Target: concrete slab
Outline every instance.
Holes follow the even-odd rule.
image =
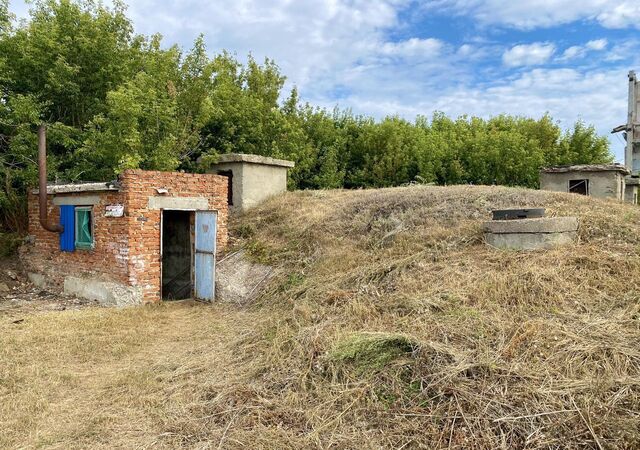
[[[57,196],[53,198],[53,205],[71,205],[75,206],[90,205],[95,205],[100,203],[100,197],[96,195],[92,196],[84,195],[78,196]]]
[[[121,188],[115,182],[93,182],[91,183],[81,183],[58,185],[47,185],[47,194],[74,193],[101,191],[117,191]],[[39,193],[39,189],[33,189],[31,192],[36,195]]]
[[[492,233],[553,233],[577,231],[579,223],[577,217],[546,217],[542,218],[538,218],[511,220],[498,220],[485,222],[484,227],[485,232]]]
[[[519,250],[527,250],[550,249],[558,246],[570,244],[576,240],[577,236],[577,232],[561,232],[559,233],[507,233],[501,234],[485,233],[485,240],[487,244],[500,249]]]
[[[549,249],[555,247],[572,243],[576,240],[579,223],[577,217],[550,217],[542,218],[496,221],[484,222],[485,240],[487,244],[500,249],[523,250]]]
[[[244,251],[239,251],[220,260],[216,266],[216,301],[228,303],[247,304],[257,297],[268,281],[273,275],[273,268],[268,266],[251,262],[246,256]]]
[[[154,210],[163,209],[186,210],[209,210],[209,203],[207,197],[177,197],[155,196],[150,196],[149,199],[148,208]]]
[[[292,161],[279,159],[257,155],[251,154],[229,153],[231,154],[223,154],[218,156],[218,163],[244,162],[256,164],[277,166],[289,168],[293,168],[296,164]]]
[[[101,304],[107,306],[128,306],[141,304],[143,296],[141,288],[136,288],[113,282],[69,276],[64,279],[64,293],[66,294],[97,301]]]

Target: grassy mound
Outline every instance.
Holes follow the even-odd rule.
[[[573,195],[507,188],[462,186],[458,187],[413,187],[366,191],[300,192],[277,198],[238,221],[245,231],[242,242],[278,267],[280,275],[257,307],[275,310],[262,369],[265,386],[279,386],[271,399],[284,397],[303,410],[306,425],[323,430],[315,435],[321,443],[334,442],[339,447],[457,446],[461,447],[640,446],[640,374],[640,208]],[[496,250],[484,245],[481,227],[493,208],[546,207],[548,215],[576,215],[581,221],[577,244],[548,251],[522,252]],[[325,355],[355,364],[357,369],[348,377],[328,376],[322,360]],[[412,362],[398,366],[389,362],[412,350]],[[419,341],[420,351],[411,346]]]
[[[113,448],[503,448],[640,448],[640,208],[573,195],[496,187],[419,187],[376,190],[287,193],[264,204],[231,223],[236,243],[257,261],[274,265],[276,274],[254,305],[248,308],[178,304],[121,310],[91,309],[75,312],[35,314],[20,321],[0,321],[0,447]],[[519,252],[494,250],[483,243],[482,224],[493,208],[546,207],[548,215],[574,215],[580,218],[579,240],[573,245],[548,251]]]

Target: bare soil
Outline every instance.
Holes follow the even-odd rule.
[[[0,321],[20,321],[23,315],[38,311],[61,311],[69,309],[77,309],[90,306],[94,307],[98,306],[97,302],[87,300],[74,297],[64,296],[36,287],[30,283],[17,257],[0,258]]]

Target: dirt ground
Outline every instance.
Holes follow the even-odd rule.
[[[239,407],[228,398],[244,388],[249,370],[234,368],[245,363],[236,359],[238,343],[253,331],[261,319],[255,313],[227,306],[217,306],[191,301],[167,302],[158,305],[133,308],[108,308],[75,298],[59,296],[33,287],[22,273],[16,260],[2,260],[0,264],[0,282],[8,287],[0,299],[0,449],[51,448],[57,449],[88,448],[226,448],[228,444],[226,412]]]
[[[97,302],[81,299],[74,297],[62,296],[37,287],[30,283],[17,258],[12,256],[11,258],[0,258],[0,321],[20,321],[25,314],[38,311],[59,311],[99,306]]]

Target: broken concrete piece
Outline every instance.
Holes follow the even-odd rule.
[[[27,275],[30,282],[37,287],[42,288],[46,287],[47,283],[46,281],[46,277],[42,274],[37,273],[33,272],[28,272]]]
[[[8,277],[13,280],[17,280],[18,276],[17,273],[11,270],[6,270],[5,272]]]
[[[0,294],[4,294],[10,292],[10,288],[4,283],[0,283]]]

